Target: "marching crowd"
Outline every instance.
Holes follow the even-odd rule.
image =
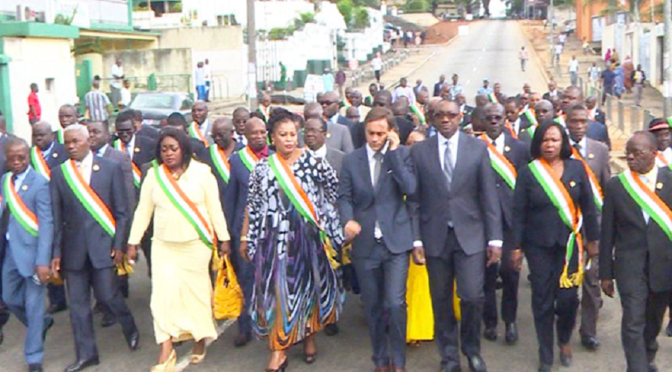
[[[571,337],[578,320],[581,344],[592,351],[599,348],[597,325],[602,293],[612,298],[617,287],[622,307],[622,341],[629,372],[655,372],[656,341],[672,291],[672,119],[653,119],[647,131],[636,131],[626,144],[628,170],[612,178],[609,165],[610,139],[597,99],[572,85],[561,92],[553,82],[543,96],[525,84],[521,93],[506,97],[498,83],[491,89],[486,78],[472,107],[468,105],[457,75],[448,84],[443,75],[431,94],[420,82],[413,90],[404,83],[392,93],[372,83],[369,98],[348,87],[342,100],[337,92],[323,93],[299,115],[271,105],[270,97],[263,95],[258,111],[236,108],[232,118],[210,119],[205,101],[194,103],[191,124],[179,113],[171,114],[160,131],[143,123],[141,111],[125,110],[116,117],[113,134],[105,123],[79,119],[75,108],[66,104],[59,109],[60,130],[52,132],[49,122],[33,123],[32,144],[6,133],[0,138],[2,174],[0,232],[3,262],[0,330],[12,313],[26,327],[24,353],[29,372],[42,371],[44,344],[54,313],[69,310],[76,355],[66,372],[75,372],[100,363],[94,336],[93,312],[103,312],[103,326],[120,325],[131,351],[139,348],[139,333],[124,297],[128,297],[128,276],[141,249],[148,265],[152,284],[150,306],[159,356],[151,371],[174,371],[176,362],[175,344],[193,340],[192,365],[204,362],[207,341],[218,338],[213,315],[211,265],[219,257],[229,257],[245,297],[234,346],[243,348],[255,335],[266,339],[271,353],[266,371],[285,371],[288,367],[287,349],[300,343],[306,364],[317,362],[316,332],[337,335],[346,291],[360,295],[367,319],[374,372],[406,372],[406,346],[433,339],[439,348],[441,372],[461,371],[460,351],[473,371],[487,371],[480,340],[498,341],[498,320],[504,323],[504,341],[511,346],[517,342],[518,287],[524,259],[528,264],[540,372],[552,370],[556,340],[561,365],[572,366]],[[497,304],[496,289],[502,288],[501,304]]]

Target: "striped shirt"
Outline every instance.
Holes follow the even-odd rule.
[[[85,95],[85,105],[89,112],[91,120],[96,121],[104,121],[108,119],[107,105],[110,105],[110,101],[106,94],[97,89],[93,89]]]

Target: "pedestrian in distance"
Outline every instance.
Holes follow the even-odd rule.
[[[375,56],[371,61],[371,66],[377,83],[380,84],[380,81],[382,72],[383,62],[381,57],[380,52],[377,52]]]
[[[526,64],[526,63],[528,59],[528,54],[526,48],[525,50],[525,46],[522,46],[519,52],[519,58],[521,66],[521,71],[525,72]]]
[[[38,85],[35,83],[30,84],[30,92],[28,96],[28,105],[29,109],[28,114],[29,123],[32,125],[41,120],[41,114],[42,112],[40,103],[39,98],[37,94],[39,91]]]
[[[196,69],[194,73],[194,80],[196,88],[197,95],[197,99],[204,101],[208,98],[207,97],[206,73],[203,62],[198,62]]]
[[[575,55],[572,55],[572,57],[569,62],[568,65],[568,70],[570,75],[570,79],[571,85],[576,86],[577,86],[578,81],[579,67],[579,61],[577,60]]]
[[[111,91],[110,96],[110,100],[112,104],[115,111],[118,110],[118,104],[121,100],[122,96],[121,95],[122,84],[125,77],[121,59],[120,58],[116,58],[114,63],[111,68],[111,76],[112,80],[110,83],[110,87]]]
[[[646,75],[642,68],[641,64],[638,64],[636,70],[632,71],[630,78],[632,84],[635,88],[635,105],[640,106],[642,98],[643,92],[644,87],[646,83]]]

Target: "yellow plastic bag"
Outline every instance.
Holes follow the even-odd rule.
[[[461,300],[458,295],[457,292],[457,281],[455,278],[454,282],[453,299],[453,307],[455,316],[457,321],[461,321]]]
[[[242,290],[235,274],[228,255],[224,255],[224,264],[218,269],[217,278],[215,284],[213,307],[215,318],[219,320],[239,317],[241,313],[244,299]]]

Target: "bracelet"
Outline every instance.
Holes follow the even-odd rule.
[[[247,242],[248,240],[247,236],[244,236],[240,238],[240,241],[243,242]]]

